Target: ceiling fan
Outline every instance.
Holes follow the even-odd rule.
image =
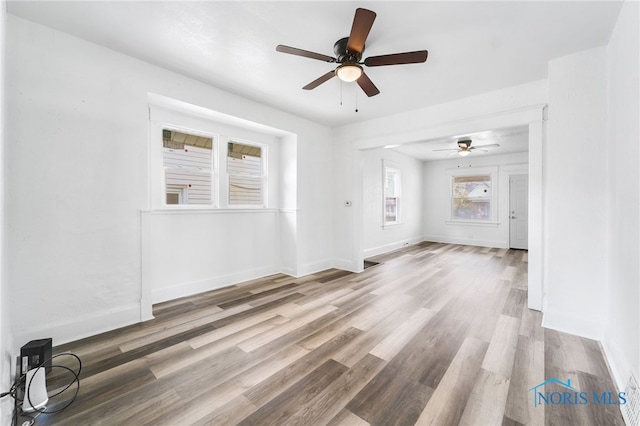
[[[355,14],[350,35],[337,41],[334,45],[335,58],[330,56],[283,45],[278,45],[275,51],[309,58],[331,63],[338,63],[337,68],[330,71],[303,87],[304,90],[310,90],[336,76],[346,82],[356,81],[361,88],[369,97],[377,95],[380,91],[363,71],[362,65],[370,67],[417,63],[421,63],[426,61],[428,54],[427,50],[391,54],[369,57],[361,62],[366,40],[376,17],[376,12],[362,8],[357,8]]]
[[[439,149],[433,150],[434,152],[439,151],[456,151],[458,155],[463,156],[469,155],[472,151],[476,150],[478,151],[487,152],[486,148],[499,147],[500,145],[496,143],[492,144],[488,144],[475,147],[471,147],[472,139],[461,139],[457,141],[458,148],[453,148]]]

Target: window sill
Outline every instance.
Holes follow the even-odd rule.
[[[483,221],[461,220],[447,220],[444,224],[451,225],[471,226],[492,227],[497,227],[501,224],[498,222]]]

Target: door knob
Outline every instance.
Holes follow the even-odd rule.
[[[516,219],[516,217],[515,216],[511,216],[511,219]]]

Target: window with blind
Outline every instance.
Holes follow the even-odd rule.
[[[165,205],[188,204],[212,204],[213,172],[213,137],[193,134],[170,129],[163,129],[163,158],[165,185]]]
[[[229,205],[242,206],[266,206],[266,166],[265,162],[266,156],[266,147],[255,144],[233,142],[229,142],[227,149],[227,162]]]

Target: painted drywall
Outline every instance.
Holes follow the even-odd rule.
[[[334,243],[335,263],[338,267],[349,270],[357,270],[362,267],[359,259],[363,251],[361,226],[363,206],[362,200],[361,163],[360,154],[361,150],[395,144],[416,142],[434,138],[515,125],[534,123],[539,127],[542,120],[542,108],[547,101],[547,81],[538,81],[527,84],[484,94],[440,105],[402,113],[391,116],[341,127],[334,130],[334,196],[333,200],[334,212]],[[352,207],[345,207],[345,201],[352,201]],[[540,206],[529,206],[534,209]]]
[[[308,136],[304,138],[298,137],[297,144],[298,161],[297,166],[297,188],[298,210],[296,214],[298,238],[299,243],[297,247],[298,268],[293,275],[299,276],[323,270],[333,266],[333,245],[334,225],[332,213],[333,209],[332,183],[334,182],[333,169],[333,150],[330,133],[320,132],[315,134],[313,139]]]
[[[299,194],[313,192],[312,196],[298,197],[296,206],[288,206],[294,214],[295,227],[292,270],[299,270],[304,253],[299,247],[317,245],[305,262],[319,264],[331,262],[332,233],[316,231],[331,228],[330,180],[319,180],[300,171],[324,166],[331,157],[330,132],[328,128],[239,97],[82,40],[9,15],[7,24],[7,97],[12,106],[8,120],[8,135],[12,142],[7,150],[7,175],[11,181],[7,193],[7,241],[10,246],[8,276],[12,283],[9,296],[13,313],[32,312],[13,329],[18,342],[50,335],[56,344],[136,322],[144,318],[145,295],[141,293],[141,274],[145,274],[141,259],[141,212],[149,207],[148,140],[148,93],[154,93],[288,132],[297,138],[296,190]],[[233,237],[240,242],[232,248],[239,259],[254,246],[255,233],[247,231]],[[316,158],[305,157],[309,153],[319,153],[320,166],[316,165]],[[226,241],[220,238],[217,251],[226,246]],[[177,224],[184,216],[174,215]],[[243,264],[237,273],[248,268]]]
[[[285,135],[280,138],[280,169],[278,174],[280,193],[279,230],[279,236],[280,268],[282,272],[291,275],[296,275],[299,273],[298,260],[298,246],[297,244],[298,234],[297,220],[298,212],[296,208],[298,203],[297,186],[298,177],[297,161],[290,161],[297,158],[298,145],[296,135]]]
[[[361,156],[363,163],[363,204],[364,208],[362,224],[364,254],[365,258],[390,251],[406,245],[422,241],[422,199],[423,195],[422,162],[390,149],[381,148],[363,151]],[[396,168],[400,171],[401,179],[400,212],[401,224],[383,226],[383,202],[384,192],[383,161],[385,166]]]
[[[639,3],[626,1],[623,5],[607,49],[608,97],[608,158],[608,181],[609,207],[607,253],[606,317],[603,344],[619,389],[624,390],[630,372],[640,378],[640,189],[640,121],[639,99],[640,89]]]
[[[278,211],[270,209],[257,211],[203,211],[198,213],[170,211],[155,211],[149,214],[147,219],[151,229],[148,255],[151,268],[152,303],[156,303],[173,299],[272,274],[279,272],[279,254]]]
[[[606,294],[607,220],[607,138],[606,47],[600,47],[550,61],[548,77],[549,89],[548,136],[545,148],[545,177],[544,188],[546,256],[545,261],[547,303],[544,310],[544,326],[599,340],[604,334],[604,306],[602,302]]]
[[[6,242],[4,237],[5,207],[4,201],[5,171],[5,114],[6,110],[5,97],[5,53],[6,4],[5,0],[0,0],[0,7],[0,390],[5,391],[10,388],[12,381],[14,361],[13,337],[10,327],[10,309],[8,283],[5,264]],[[10,397],[0,398],[0,424],[11,424],[11,418],[13,407],[13,401]]]
[[[424,239],[428,241],[502,248],[508,248],[509,243],[508,196],[510,174],[526,174],[528,170],[528,154],[524,152],[512,154],[458,158],[438,161],[429,161],[424,163],[424,190],[423,221]],[[497,192],[497,213],[495,225],[459,224],[450,221],[451,204],[450,193],[450,170],[455,172],[463,170],[472,174],[476,168],[497,167],[497,180],[492,189]]]

